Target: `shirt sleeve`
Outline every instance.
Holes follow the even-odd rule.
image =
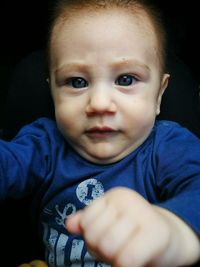
[[[159,137],[160,141],[158,143],[157,151],[155,161],[156,159],[157,186],[160,198],[160,202],[158,205],[171,211],[181,218],[188,224],[200,235],[200,162],[200,139],[184,128],[183,128],[178,125],[172,127],[166,123],[164,129]]]
[[[17,198],[28,195],[39,186],[47,175],[50,164],[51,144],[50,139],[48,135],[48,131],[45,130],[46,124],[43,123],[43,120],[39,120],[29,125],[24,127],[12,141],[8,142],[0,140],[0,199],[4,199],[8,197]],[[48,128],[51,128],[51,124],[49,124]]]

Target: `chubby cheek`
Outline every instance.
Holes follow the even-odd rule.
[[[132,135],[139,134],[145,135],[148,134],[152,127],[154,123],[156,115],[156,109],[154,104],[150,105],[147,105],[143,102],[136,103],[136,102],[132,104],[128,110],[128,108],[124,109],[123,122],[124,127],[130,130],[127,131]]]
[[[75,136],[79,134],[83,120],[81,113],[78,112],[77,109],[73,108],[66,107],[65,105],[59,105],[59,106],[55,108],[55,114],[56,120],[58,127],[62,133],[65,137],[71,136]]]

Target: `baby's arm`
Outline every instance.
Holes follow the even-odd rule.
[[[67,229],[72,233],[78,234],[82,234],[90,252],[98,258],[109,263],[114,267],[139,267],[143,266],[160,267],[166,267],[185,266],[196,262],[200,257],[200,244],[198,236],[194,233],[190,227],[174,214],[164,209],[150,204],[136,192],[132,190],[124,188],[116,188],[109,191],[101,198],[95,201],[89,206],[73,215],[67,219],[66,224]]]

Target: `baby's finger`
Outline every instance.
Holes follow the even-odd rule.
[[[86,239],[87,244],[90,248],[90,249],[98,251],[100,249],[101,252],[100,244],[100,240],[104,237],[106,238],[109,231],[116,222],[117,218],[117,213],[115,209],[114,209],[108,202],[106,206],[101,206],[105,208],[98,213],[95,213],[96,216],[89,222],[87,220],[87,224],[83,223],[82,227],[84,236],[85,241]]]
[[[72,233],[73,234],[82,234],[87,227],[92,224],[94,220],[102,211],[104,207],[104,204],[99,200],[97,200],[89,206],[82,210],[80,210],[77,212],[69,216],[65,221],[65,225],[68,231]]]
[[[130,236],[133,236],[137,231],[138,227],[131,218],[125,217],[126,216],[121,216],[116,218],[109,226],[99,238],[98,243],[98,250],[101,251],[101,256],[102,254],[103,258],[110,262],[123,249],[129,241],[130,240]]]
[[[104,197],[101,198],[96,200],[91,204],[84,209],[81,211],[83,211],[80,219],[80,223],[81,227],[83,230],[84,232],[89,226],[93,225],[93,223],[96,219],[97,218],[103,213],[106,208],[106,204],[104,198]]]
[[[82,212],[83,211],[79,211],[71,215],[65,220],[65,224],[66,228],[70,233],[75,234],[81,234],[82,231],[80,225],[80,220]]]

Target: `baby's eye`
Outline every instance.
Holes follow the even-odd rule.
[[[83,78],[79,77],[74,77],[72,78],[71,78],[67,80],[67,84],[73,87],[74,88],[84,88],[88,86],[88,82]]]
[[[124,75],[119,76],[115,82],[117,85],[124,86],[129,86],[133,84],[135,81],[136,83],[136,79],[135,77],[131,75],[126,74]]]

